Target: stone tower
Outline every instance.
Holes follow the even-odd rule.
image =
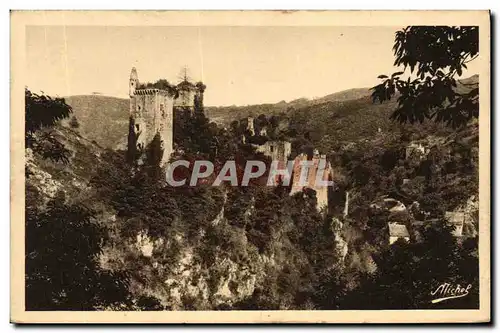
[[[130,131],[134,133],[129,133],[129,150],[132,143],[130,138],[135,136],[135,143],[139,150],[146,148],[148,144],[152,141],[156,134],[159,133],[162,141],[164,149],[162,163],[167,163],[173,150],[173,107],[175,98],[175,94],[171,91],[155,88],[154,86],[146,88],[140,85],[136,69],[132,68],[130,75],[129,87],[130,105]]]

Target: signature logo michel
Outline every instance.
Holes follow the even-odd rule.
[[[459,284],[454,285],[449,283],[442,283],[433,291],[430,294],[435,297],[430,303],[438,303],[447,300],[464,297],[468,295],[473,285],[469,284],[463,287]]]

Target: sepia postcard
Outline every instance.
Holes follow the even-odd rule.
[[[11,321],[17,323],[490,323],[490,13],[486,11],[11,11]]]

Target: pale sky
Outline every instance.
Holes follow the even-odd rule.
[[[283,100],[288,101],[303,97],[312,98],[351,88],[370,87],[378,83],[377,75],[394,73],[392,48],[395,32],[402,27],[222,27],[213,26],[193,27],[40,26],[30,26],[26,28],[27,85],[32,91],[61,96],[89,94],[95,92],[109,96],[128,97],[128,82],[131,68],[136,66],[140,82],[153,81],[163,78],[176,83],[182,68],[187,67],[193,80],[201,80],[208,86],[205,95],[205,105],[210,106],[273,103]]]

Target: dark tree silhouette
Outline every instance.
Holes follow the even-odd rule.
[[[150,296],[142,296],[138,299],[137,304],[137,306],[143,311],[160,311],[164,310],[164,308],[158,299],[154,297]]]
[[[461,76],[468,63],[479,56],[479,42],[478,27],[471,26],[459,27],[437,26],[409,26],[396,32],[394,45],[395,67],[404,66],[404,70],[393,73],[390,77],[384,74],[378,77],[384,81],[373,88],[372,100],[383,102],[392,98],[399,91],[398,106],[391,117],[403,123],[422,122],[426,119],[433,119],[438,122],[443,122],[455,128],[464,125],[470,120],[479,116],[479,89],[477,84],[462,84],[455,78]],[[406,80],[401,78],[409,67],[409,74]]]
[[[30,148],[36,153],[40,154],[42,157],[65,163],[69,162],[69,152],[59,140],[49,131],[57,122],[65,118],[69,117],[72,111],[71,106],[66,104],[64,98],[53,98],[47,95],[41,95],[35,94],[26,88],[25,91],[25,147]]]
[[[203,113],[204,111],[203,98],[204,91],[206,90],[206,85],[205,85],[201,82],[196,82],[195,86],[198,92],[196,94],[194,98],[194,111],[197,112]]]
[[[138,138],[140,134],[135,132],[135,120],[131,115],[129,118],[129,123],[128,140],[126,156],[127,162],[131,165],[136,165],[141,152],[140,151],[137,146],[138,142]]]
[[[60,195],[49,203],[46,211],[31,209],[26,211],[26,262],[26,310],[92,310],[108,306],[125,306],[129,303],[126,274],[121,273],[114,273],[100,269],[98,259],[103,243],[107,237],[107,230],[94,222],[94,213],[83,206],[64,204],[64,196]]]
[[[464,240],[460,243],[450,234],[451,229],[442,221],[434,226],[429,226],[422,231],[423,241],[408,244],[400,239],[375,259],[379,269],[372,275],[368,274],[361,280],[360,286],[345,298],[345,308],[352,309],[422,309],[465,308],[479,308],[479,292],[477,244],[477,238]],[[469,296],[440,303],[431,303],[432,297],[430,293],[443,283],[450,283],[453,287],[459,285],[463,287],[471,283],[472,287]]]

